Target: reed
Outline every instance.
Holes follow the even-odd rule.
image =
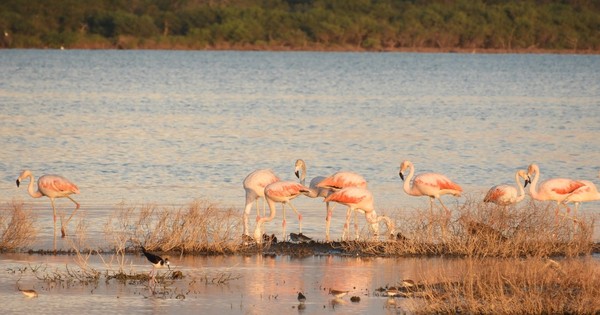
[[[446,221],[444,214],[426,211],[416,211],[416,214],[404,220],[405,224],[398,225],[406,240],[387,243],[383,251],[389,255],[436,255],[441,254],[471,257],[546,257],[558,255],[572,257],[591,253],[593,246],[592,236],[595,222],[593,218],[579,218],[575,220],[561,216],[556,223],[554,213],[555,205],[530,202],[520,207],[505,208],[487,204],[471,199],[464,203],[454,214],[452,219]]]
[[[35,240],[37,232],[34,226],[35,221],[30,209],[25,210],[23,202],[12,201],[12,202],[3,204],[0,208],[0,251],[15,250],[30,245]]]
[[[136,247],[143,244],[148,250],[175,251],[182,253],[199,253],[224,254],[237,252],[241,244],[240,216],[238,211],[233,209],[221,209],[211,203],[204,201],[194,201],[188,205],[177,209],[161,208],[155,205],[143,205],[138,208],[121,204],[109,219],[105,227],[105,234],[107,238],[114,246],[117,252],[123,251],[127,244]]]
[[[600,262],[588,256],[584,258],[571,258],[558,261],[537,257],[523,259],[517,258],[500,259],[472,258],[465,259],[464,267],[457,270],[441,270],[435,278],[418,284],[414,289],[406,290],[408,298],[407,310],[412,313],[417,313],[518,314],[565,314],[569,313],[592,314],[600,312],[600,299],[596,298],[600,295]]]

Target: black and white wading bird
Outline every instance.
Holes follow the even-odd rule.
[[[146,249],[142,246],[141,248],[143,253],[148,260],[153,266],[152,270],[150,273],[150,280],[154,280],[155,278],[155,273],[156,269],[162,268],[166,265],[170,271],[170,265],[168,257],[163,259],[163,258],[155,254],[146,251]]]

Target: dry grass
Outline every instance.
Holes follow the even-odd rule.
[[[449,219],[435,208],[432,214],[427,210],[421,211],[397,225],[405,240],[393,242],[386,242],[371,249],[373,254],[397,256],[416,255],[451,255],[465,257],[540,257],[561,256],[572,257],[591,253],[594,244],[592,240],[594,224],[594,219],[576,221],[560,216],[557,223],[555,220],[554,205],[541,205],[537,203],[525,203],[520,208],[514,207],[506,209],[477,201],[468,201]]]
[[[565,314],[570,313],[591,314],[600,312],[600,261],[589,257],[568,259],[560,261],[536,257],[524,259],[495,259],[471,258],[465,259],[464,267],[459,270],[442,270],[437,278],[418,285],[419,290],[408,290],[411,298],[407,304],[410,312],[418,313],[517,314]]]
[[[127,243],[131,240],[132,246],[137,247],[142,244],[149,250],[174,251],[185,253],[205,253],[220,254],[235,253],[241,245],[240,220],[239,212],[233,209],[220,209],[213,204],[203,201],[196,201],[187,206],[177,209],[160,208],[154,205],[144,205],[138,208],[121,205],[105,225],[105,233],[108,240],[115,248],[118,253],[124,251]]]
[[[32,243],[35,239],[37,232],[34,226],[34,218],[30,210],[25,210],[22,202],[11,201],[13,203],[6,203],[0,207],[0,251],[13,250],[27,246]]]

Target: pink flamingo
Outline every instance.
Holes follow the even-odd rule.
[[[341,189],[347,187],[357,187],[366,188],[367,184],[366,180],[360,175],[352,172],[344,171],[340,171],[330,176],[325,178],[317,184],[317,187],[335,189],[333,190]]]
[[[590,181],[584,180],[578,180],[585,185],[581,187],[572,192],[573,193],[564,199],[563,204],[566,204],[572,201],[575,205],[573,216],[575,217],[577,213],[580,203],[583,202],[593,201],[600,200],[600,194],[597,189],[594,183]]]
[[[243,235],[248,235],[248,218],[252,208],[252,204],[256,201],[257,215],[257,221],[260,217],[258,201],[259,198],[265,198],[264,191],[265,187],[270,184],[280,180],[271,170],[265,169],[260,169],[252,172],[244,179],[243,186],[246,193],[245,206],[243,217],[244,228]],[[263,200],[263,217],[265,212],[265,204]]]
[[[318,184],[323,181],[326,177],[322,176],[317,176],[312,179],[308,187],[309,191],[306,195],[311,198],[326,197],[333,192],[333,188],[323,187],[319,187]],[[305,186],[306,170],[306,164],[302,159],[298,159],[295,164],[295,174],[299,179],[301,184]],[[330,208],[330,203],[326,201],[326,240],[330,242],[330,236],[329,231],[331,215],[333,209]]]
[[[299,232],[302,233],[302,216],[290,201],[302,194],[307,194],[309,190],[303,185],[299,183],[288,181],[279,181],[270,184],[265,187],[264,192],[265,197],[270,210],[270,213],[269,217],[263,217],[258,219],[254,235],[255,239],[258,243],[262,243],[262,226],[265,222],[269,222],[273,220],[276,213],[275,202],[282,204],[283,218],[282,226],[283,230],[283,238],[285,241],[286,233],[285,205],[288,204],[298,216],[299,222]]]
[[[38,178],[38,190],[34,191],[34,176],[30,170],[24,170],[19,176],[16,181],[17,188],[20,186],[20,182],[28,178],[30,179],[28,190],[29,195],[34,198],[38,198],[45,196],[49,198],[53,209],[54,231],[54,235],[56,238],[56,210],[54,200],[56,198],[61,198],[65,197],[72,201],[77,206],[65,223],[63,224],[61,218],[61,233],[62,237],[66,237],[65,227],[79,208],[80,208],[80,204],[70,197],[71,194],[79,194],[80,192],[77,186],[67,179],[58,175],[44,175]]]
[[[538,165],[532,163],[528,168],[528,175],[530,176],[535,173],[534,179],[531,181],[530,192],[531,197],[536,200],[541,201],[551,200],[556,201],[557,205],[555,212],[555,221],[557,218],[560,210],[559,208],[562,203],[578,189],[586,185],[584,183],[570,179],[560,178],[554,178],[546,180],[540,183],[539,190],[537,185],[540,175],[540,171]],[[568,214],[570,211],[569,207],[563,204],[566,208]]]
[[[345,239],[349,226],[350,214],[355,211],[359,211],[364,212],[366,220],[370,225],[371,230],[373,231],[375,236],[377,236],[379,232],[379,221],[385,221],[389,235],[394,235],[394,225],[391,219],[385,216],[377,216],[374,206],[374,199],[372,193],[365,188],[357,187],[347,187],[334,192],[325,198],[325,202],[336,202],[347,206],[348,208],[342,239]],[[356,239],[359,239],[358,226],[356,223],[355,226]]]
[[[505,206],[518,203],[524,199],[525,195],[524,187],[526,187],[530,180],[525,170],[518,170],[515,174],[515,180],[517,184],[518,190],[514,187],[509,185],[497,185],[492,187],[487,193],[484,199],[484,202],[490,202],[494,203],[498,205]],[[524,184],[520,183],[520,178],[524,178]]]
[[[363,176],[353,172],[345,171],[338,171],[332,175],[325,178],[318,182],[316,186],[323,189],[328,189],[330,193],[342,189],[346,187],[358,187],[365,188],[367,187],[367,183]],[[334,208],[333,206],[326,209],[328,210],[326,218],[326,238],[328,242],[329,240],[331,219]],[[347,210],[347,216],[351,215],[350,214],[350,209]],[[356,227],[356,221],[354,221]]]
[[[404,191],[409,195],[414,196],[426,196],[430,197],[430,212],[433,208],[433,200],[438,199],[440,203],[445,210],[447,215],[449,216],[450,212],[443,203],[440,197],[445,194],[451,194],[457,197],[460,197],[463,189],[457,184],[453,182],[444,175],[437,173],[423,173],[416,176],[413,181],[412,186],[410,186],[410,182],[414,174],[414,166],[410,161],[406,160],[401,163],[399,175],[404,182],[403,187]],[[403,173],[409,167],[410,171],[406,179]]]

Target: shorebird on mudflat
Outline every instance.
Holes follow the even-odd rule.
[[[293,242],[297,243],[308,242],[312,241],[312,238],[308,237],[301,233],[290,233],[290,240]]]
[[[346,290],[341,290],[331,289],[330,287],[329,291],[329,295],[330,294],[336,297],[336,298],[340,298],[344,296],[350,292]]]
[[[148,260],[153,266],[153,268],[150,274],[151,276],[151,280],[153,280],[155,276],[155,270],[164,267],[165,264],[168,268],[170,271],[170,265],[168,257],[163,259],[163,258],[159,256],[152,253],[146,251],[146,249],[142,246],[141,248],[143,253]]]
[[[306,297],[302,292],[298,292],[298,296],[297,298],[300,303],[304,303],[306,301]]]

